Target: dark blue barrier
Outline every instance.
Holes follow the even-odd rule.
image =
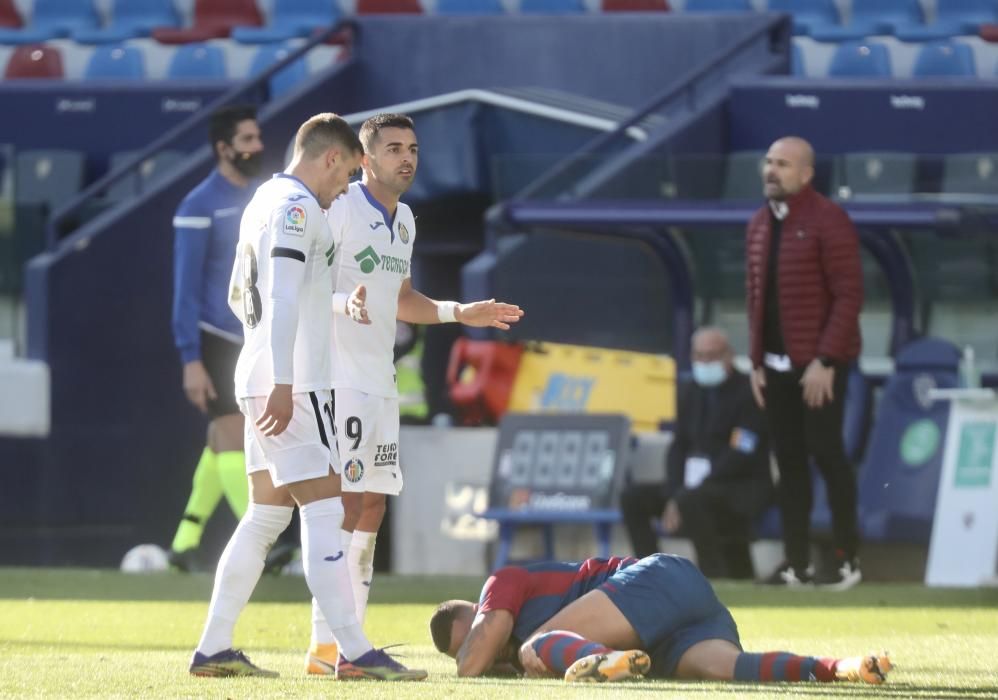
[[[777,138],[792,134],[808,139],[819,154],[871,151],[898,151],[922,154],[998,151],[998,131],[994,127],[993,115],[998,113],[998,82],[977,80],[915,81],[892,81],[806,80],[770,77],[743,79],[733,85],[728,109],[730,150],[765,150]]]

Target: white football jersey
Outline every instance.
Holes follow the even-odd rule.
[[[275,384],[292,384],[294,393],[299,393],[330,388],[332,376],[329,343],[331,328],[331,265],[333,243],[325,216],[312,192],[297,178],[281,173],[259,187],[243,214],[229,294],[229,305],[243,323],[245,340],[235,371],[236,398],[268,395]]]
[[[362,183],[350,184],[349,191],[337,199],[327,214],[335,246],[333,265],[333,285],[337,292],[350,293],[361,283],[367,290],[366,303],[371,325],[362,325],[341,314],[334,315],[332,333],[333,388],[350,388],[381,397],[393,398],[398,396],[395,380],[394,349],[399,290],[404,280],[410,277],[411,254],[416,232],[413,214],[407,204],[399,203],[393,221],[382,205],[371,195]]]

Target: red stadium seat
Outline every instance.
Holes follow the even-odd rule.
[[[357,0],[356,14],[423,14],[423,9],[419,0]]]
[[[21,28],[23,24],[22,20],[12,0],[0,0],[0,27],[14,29]]]
[[[182,28],[162,27],[154,29],[151,34],[152,38],[159,43],[169,45],[176,45],[205,42],[212,39],[227,38],[231,32],[231,28],[222,26],[214,26],[210,27],[198,27]]]
[[[263,26],[263,18],[255,0],[196,0],[194,10],[194,18],[193,25],[198,28],[211,27],[224,27],[230,30],[236,26]]]
[[[447,382],[451,400],[462,416],[462,423],[466,425],[495,424],[506,411],[523,351],[523,346],[490,341],[475,341],[461,336],[452,346],[447,372]]]
[[[10,58],[6,67],[4,77],[8,79],[36,79],[45,78],[62,79],[64,75],[61,52],[57,48],[43,45],[24,45],[16,48]]]
[[[998,42],[998,24],[990,24],[986,25],[982,25],[979,30],[980,37],[984,40],[990,42]]]
[[[607,12],[653,12],[668,11],[671,9],[667,0],[602,0],[602,11]]]

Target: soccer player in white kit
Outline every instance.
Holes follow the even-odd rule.
[[[251,482],[251,503],[220,559],[206,626],[190,665],[190,674],[202,676],[278,675],[253,665],[242,652],[232,648],[233,627],[261,575],[267,550],[289,523],[294,503],[300,508],[303,563],[308,586],[331,628],[344,657],[336,669],[336,678],[370,678],[386,680],[422,680],[426,672],[409,670],[369,642],[356,615],[340,531],[344,513],[336,445],[332,438],[330,323],[331,263],[335,246],[323,212],[343,190],[360,161],[362,147],[356,135],[342,117],[326,112],[304,122],[296,136],[293,159],[287,170],[260,187],[243,214],[230,291],[230,305],[243,322],[245,339],[235,373],[236,395],[246,419],[245,441],[246,463]]]
[[[422,324],[456,322],[479,327],[490,326],[506,330],[524,314],[518,306],[489,300],[467,304],[429,299],[411,286],[410,265],[416,229],[412,210],[398,199],[411,186],[418,162],[419,149],[412,118],[399,114],[378,114],[362,124],[359,136],[364,148],[362,181],[353,183],[327,214],[335,245],[333,265],[334,307],[332,342],[334,417],[340,458],[345,515],[342,539],[347,555],[358,619],[363,622],[372,578],[375,538],[385,513],[386,495],[399,495],[404,480],[398,459],[399,407],[393,360],[396,320]],[[329,674],[338,654],[320,607],[313,605],[313,634],[306,662],[307,673]],[[356,289],[365,291],[368,324],[354,323],[357,313],[343,290]]]

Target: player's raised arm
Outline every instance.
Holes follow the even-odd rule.
[[[412,287],[411,277],[403,281],[399,294],[397,318],[405,322],[420,324],[428,324],[456,322],[475,327],[494,327],[506,331],[525,314],[519,305],[497,302],[493,299],[463,304],[452,301],[437,301],[427,297]]]
[[[514,620],[513,616],[508,610],[491,610],[484,612],[479,612],[474,619],[470,630],[456,655],[458,676],[471,677],[483,675],[490,670],[505,647],[512,632]]]

